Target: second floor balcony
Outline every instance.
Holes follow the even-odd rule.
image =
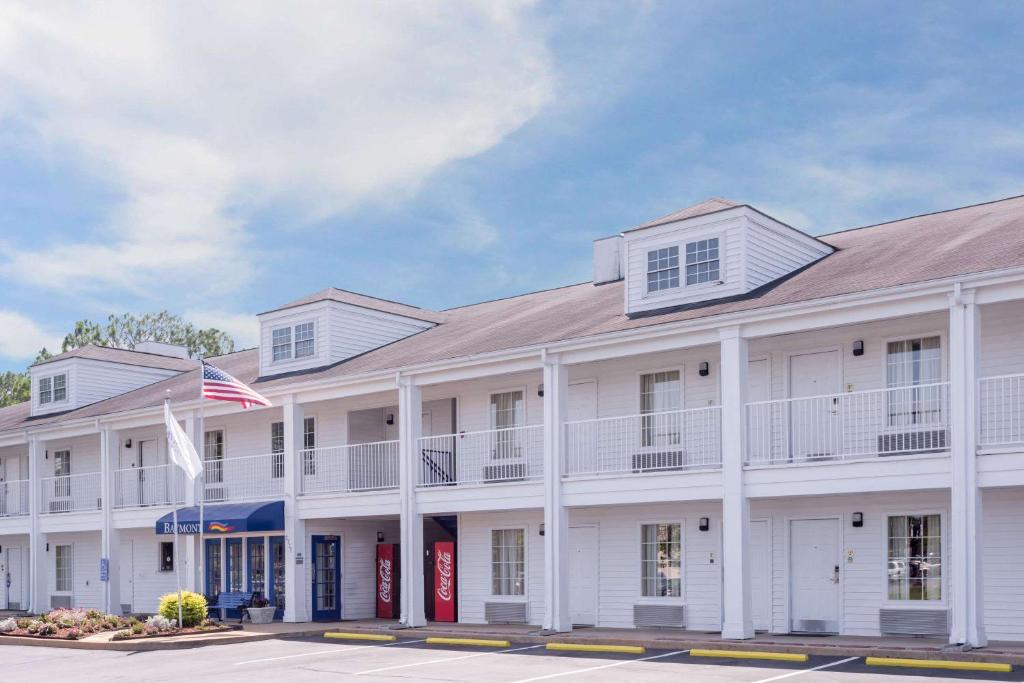
[[[45,477],[40,480],[40,513],[45,514],[54,514],[78,512],[93,512],[102,510],[103,505],[102,494],[102,476],[100,472],[85,473]]]
[[[30,481],[26,480],[0,482],[0,517],[9,517],[26,516],[30,513],[29,492]]]
[[[274,452],[265,454],[213,459],[209,459],[204,462],[205,473],[204,494],[206,503],[229,502],[280,498],[284,495],[285,457],[284,452]]]
[[[303,450],[299,454],[302,464],[302,475],[300,481],[300,495],[374,491],[397,489],[399,485],[399,442],[395,440],[378,442],[309,449]]]
[[[978,446],[983,449],[1008,449],[1024,445],[1024,373],[983,378],[979,383],[978,399],[979,407],[979,425]]]
[[[114,470],[113,495],[113,508],[119,509],[180,504],[185,503],[185,477],[181,469],[174,465],[167,464],[152,466]]]
[[[420,464],[416,482],[419,486],[430,487],[503,483],[539,480],[543,478],[543,425],[528,425],[516,427],[423,437],[419,441]]]

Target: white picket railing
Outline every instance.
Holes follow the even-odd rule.
[[[748,439],[747,464],[754,464],[838,460],[947,451],[949,447],[949,383],[930,384],[802,398],[755,402],[747,405],[746,424]]]
[[[998,447],[1024,444],[1024,374],[1013,374],[980,379],[978,396],[979,404],[979,447]]]
[[[693,409],[566,422],[566,454],[563,466],[563,476],[581,476],[603,474],[640,473],[721,467],[720,435],[721,431],[721,407],[715,406]]]
[[[40,478],[41,495],[39,513],[50,514],[102,510],[101,481],[101,472],[88,473]]]
[[[282,497],[284,493],[284,453],[269,453],[267,454],[206,460],[204,464],[205,470],[205,502],[232,502]]]
[[[352,492],[393,489],[399,487],[399,441],[379,442],[301,450],[302,474],[300,488],[301,495],[337,492]]]
[[[151,466],[114,470],[114,508],[120,509],[139,507],[183,504],[185,500],[185,476],[181,469],[173,464]]]
[[[15,480],[13,481],[0,482],[0,517],[24,516],[29,514],[29,480]]]
[[[419,441],[419,468],[417,483],[421,486],[444,486],[534,480],[543,478],[543,424],[519,427],[423,437]]]

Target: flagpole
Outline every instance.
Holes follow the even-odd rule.
[[[178,514],[177,505],[174,503],[172,516],[174,536],[173,537],[173,549],[172,556],[176,579],[178,600],[177,601],[178,627],[181,630],[183,621],[182,614],[182,594],[180,574],[180,566],[178,548]],[[165,397],[165,414],[169,411],[170,403],[170,397]],[[187,479],[187,472],[184,477]],[[169,395],[170,390],[166,391]]]
[[[204,362],[201,358],[201,363],[199,376],[200,382],[198,417],[198,439],[200,443],[197,449],[203,462],[203,468],[200,473],[199,482],[199,557],[199,584],[204,595],[208,594],[209,587],[206,585],[204,532],[205,526],[204,514],[205,494],[205,429],[203,409],[204,403],[203,388]]]

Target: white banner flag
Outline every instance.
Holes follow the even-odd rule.
[[[169,456],[172,462],[182,468],[189,479],[195,479],[203,470],[203,465],[191,441],[184,432],[170,410],[170,402],[165,400],[165,418]]]

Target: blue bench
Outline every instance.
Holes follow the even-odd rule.
[[[246,614],[246,610],[251,606],[254,596],[254,592],[223,592],[218,595],[215,605],[210,603],[208,598],[207,612],[208,616],[212,610],[220,610],[220,621],[226,620],[226,612],[230,609],[239,611],[239,623],[241,623]]]

